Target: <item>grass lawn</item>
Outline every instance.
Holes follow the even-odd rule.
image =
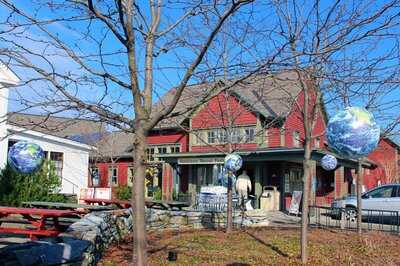
[[[150,265],[288,265],[300,265],[299,255],[300,249],[299,241],[300,233],[299,229],[284,229],[259,228],[242,231],[235,231],[230,236],[221,231],[203,230],[179,232],[150,232],[149,246]],[[345,232],[317,229],[312,229],[309,235],[309,265],[400,265],[400,237],[376,232],[365,233],[360,239],[354,232]],[[130,265],[132,249],[132,238],[128,237],[122,242],[115,245],[106,251],[102,260],[99,265],[106,266],[117,266]],[[170,250],[178,250],[178,260],[174,263],[166,261]]]

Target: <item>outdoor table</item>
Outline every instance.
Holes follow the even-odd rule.
[[[190,205],[188,202],[172,201],[154,200],[150,199],[146,199],[146,206],[151,208],[152,207],[158,207],[167,210],[171,210],[175,208],[179,209],[180,210],[184,207],[189,207]]]
[[[29,202],[23,202],[22,205],[28,207],[40,208],[53,209],[69,210],[73,210],[79,213],[85,214],[89,212],[98,211],[110,210],[115,209],[111,206],[96,205],[80,204],[69,203],[49,202],[36,201],[33,201]]]
[[[101,206],[105,206],[114,205],[121,209],[123,209],[131,207],[131,203],[130,201],[122,200],[118,200],[102,199],[87,198],[83,199],[80,200],[82,200],[87,204],[97,204]]]
[[[39,236],[56,236],[62,232],[62,228],[59,223],[59,218],[66,217],[72,217],[78,214],[74,211],[68,210],[56,210],[33,208],[4,207],[0,207],[0,218],[6,217],[12,215],[20,215],[34,227],[29,229],[25,228],[21,228],[9,227],[0,226],[0,232],[7,233],[28,235],[31,239],[35,239]],[[52,218],[53,224],[53,228],[47,228],[45,222]],[[0,221],[0,225],[3,223]]]

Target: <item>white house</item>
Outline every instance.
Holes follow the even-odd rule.
[[[61,180],[61,184],[60,193],[67,194],[77,194],[81,188],[86,188],[88,184],[89,154],[95,147],[63,137],[33,129],[30,127],[19,126],[11,122],[7,113],[8,107],[8,87],[16,84],[20,81],[17,76],[3,65],[0,64],[0,168],[5,167],[7,160],[8,147],[19,140],[24,140],[36,143],[45,151],[47,158],[55,163],[57,173]]]

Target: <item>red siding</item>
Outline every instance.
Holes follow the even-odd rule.
[[[229,119],[233,119],[233,125],[248,125],[257,123],[257,117],[255,114],[248,110],[233,96],[224,97],[226,96],[222,93],[217,96],[213,98],[193,117],[191,121],[193,130],[194,129],[215,127],[219,127],[222,125],[229,125]]]
[[[284,124],[285,132],[285,147],[289,148],[293,147],[293,132],[296,131],[300,133],[301,142],[304,142],[304,128],[302,115],[301,111],[304,105],[304,94],[301,92],[297,100],[297,104],[293,108],[287,117]],[[320,111],[317,115],[317,120],[313,129],[312,135],[316,137],[316,136],[320,136],[320,141],[319,145],[322,149],[325,139],[324,134],[325,127],[326,127],[324,119]],[[309,111],[310,113],[315,100],[314,97],[309,97],[311,98]]]
[[[113,166],[117,167],[118,171],[118,185],[127,185],[127,183],[128,167],[133,163],[129,162],[119,162],[115,163],[105,162],[100,162],[102,163],[98,163],[95,165],[99,168],[99,172],[100,180],[99,187],[109,187],[108,172],[108,167]]]
[[[398,174],[398,166],[397,155],[398,151],[388,140],[382,139],[379,143],[377,149],[370,154],[367,158],[373,161],[378,165],[377,169],[366,171],[364,179],[364,183],[368,189],[372,188],[378,185],[379,180],[382,184],[395,182]]]
[[[210,146],[206,145],[204,146],[192,146],[192,152],[217,152],[222,150],[223,151],[228,151],[228,149],[227,145],[216,145]],[[234,150],[254,150],[257,148],[257,144],[255,143],[245,143],[241,144],[232,144],[233,151]]]
[[[161,133],[153,133],[147,137],[147,143],[152,145],[159,144],[181,144],[181,151],[183,152],[187,152],[188,150],[188,134],[184,132],[162,132],[161,130]]]
[[[274,148],[283,146],[282,145],[281,140],[281,133],[280,128],[274,127],[273,128],[269,128],[267,131],[267,137],[268,147]]]

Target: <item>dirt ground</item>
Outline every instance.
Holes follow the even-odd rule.
[[[299,239],[300,235],[299,229],[288,229],[259,228],[242,231],[234,231],[230,236],[221,231],[203,230],[196,230],[181,232],[154,232],[149,234],[149,255],[150,265],[260,265],[300,265],[299,255],[300,251]],[[312,229],[309,235],[309,265],[400,265],[400,237],[383,233],[375,232],[365,233],[360,239],[356,233],[317,229]],[[104,266],[119,266],[130,265],[132,250],[132,238],[128,237],[123,241],[116,244],[106,251],[99,265]],[[177,262],[168,262],[168,254],[170,250],[179,252]]]

